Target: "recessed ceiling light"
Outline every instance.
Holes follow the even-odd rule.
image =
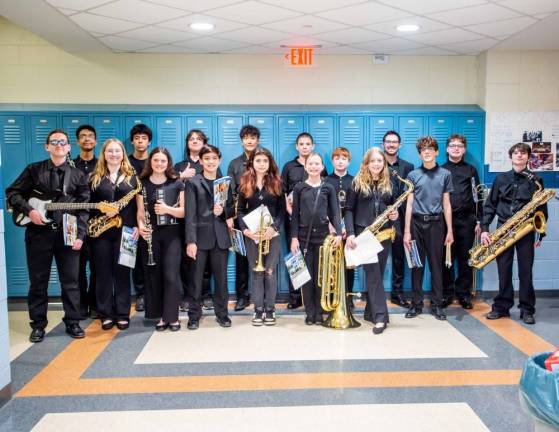
[[[214,29],[214,25],[210,23],[201,22],[197,22],[195,23],[191,23],[189,27],[194,30],[203,31],[208,31]]]
[[[420,29],[420,26],[416,24],[401,24],[396,27],[396,30],[400,32],[412,32],[416,31]]]

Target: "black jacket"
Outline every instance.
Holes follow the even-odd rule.
[[[392,194],[381,193],[373,188],[369,196],[365,196],[361,191],[357,192],[353,186],[349,193],[347,205],[344,218],[346,227],[347,235],[358,235],[367,227],[383,212],[395,201],[394,194],[394,189]],[[392,221],[387,221],[383,228],[387,228],[392,225]]]
[[[243,220],[243,217],[262,205],[265,205],[269,210],[273,220],[273,226],[278,232],[284,223],[285,207],[285,200],[283,190],[279,196],[268,193],[265,189],[259,190],[257,189],[250,198],[246,198],[243,193],[239,193],[238,207],[237,212],[237,218],[241,231],[248,228],[246,224]]]
[[[65,163],[57,167],[49,159],[28,165],[20,175],[6,190],[6,197],[8,204],[18,211],[28,215],[32,208],[27,201],[31,193],[44,195],[46,199],[51,199],[55,202],[78,203],[87,203],[90,199],[90,192],[86,177],[81,170]],[[63,213],[70,213],[77,216],[78,238],[84,240],[86,233],[86,225],[89,214],[88,210],[82,210],[74,211],[62,210],[52,212],[52,218],[57,225],[61,226]],[[56,175],[56,168],[63,170],[62,180],[63,184],[58,191],[54,190],[52,183],[52,175]]]
[[[312,223],[312,231],[309,242],[312,243],[321,243],[329,233],[329,224],[331,222],[338,235],[342,235],[341,220],[337,198],[335,190],[332,185],[322,182],[320,187],[313,187],[304,182],[300,182],[295,187],[293,193],[293,211],[291,221],[291,237],[300,239],[298,241],[305,241],[308,235],[311,223]],[[320,193],[314,214],[314,219],[312,212],[317,195],[317,192]]]
[[[199,160],[194,162],[188,155],[186,159],[180,162],[176,163],[174,167],[175,171],[179,174],[187,168],[190,163],[190,168],[195,169],[196,174],[202,174],[203,170],[203,167]],[[217,173],[217,178],[222,177],[222,173],[220,168],[218,168]]]
[[[205,250],[213,249],[216,245],[221,249],[228,249],[231,244],[226,219],[233,216],[233,202],[231,188],[229,188],[228,199],[223,213],[218,218],[213,214],[214,200],[214,192],[209,187],[206,180],[201,173],[187,180],[185,192],[185,240],[186,244],[193,243],[197,244],[198,249]]]
[[[388,164],[388,167],[396,172],[401,178],[406,179],[409,173],[414,170],[414,165],[402,159],[398,158],[394,164]],[[392,177],[392,183],[394,192],[393,195],[398,196],[406,190],[405,184],[394,177]],[[405,205],[400,207],[401,211],[405,210]]]

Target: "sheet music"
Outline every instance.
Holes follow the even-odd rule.
[[[346,245],[344,249],[345,257],[346,267],[351,268],[356,267],[363,264],[376,263],[378,262],[378,253],[384,249],[381,244],[375,237],[370,230],[366,229],[354,239],[354,240],[357,245],[355,249],[351,249]]]

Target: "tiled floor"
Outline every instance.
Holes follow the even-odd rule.
[[[0,431],[74,431],[79,430],[152,431],[156,430],[245,431],[309,430],[334,431],[373,428],[389,431],[470,431],[521,432],[533,430],[533,421],[520,409],[517,385],[526,356],[559,345],[558,299],[538,300],[538,323],[534,326],[520,325],[517,312],[512,319],[489,321],[482,317],[490,306],[478,301],[473,311],[467,312],[458,307],[449,308],[447,322],[437,321],[427,313],[413,320],[404,319],[402,309],[391,307],[390,324],[384,335],[374,336],[360,309],[355,315],[363,324],[361,328],[343,331],[303,325],[304,315],[279,309],[277,326],[257,328],[250,326],[250,312],[232,314],[233,328],[221,329],[211,315],[204,317],[199,330],[156,333],[152,323],[136,313],[128,331],[102,331],[98,322],[86,322],[87,338],[73,341],[66,336],[62,325],[56,326],[61,314],[50,313],[51,324],[55,326],[42,343],[31,346],[25,342],[28,333],[26,312],[10,312],[13,399],[0,412]]]

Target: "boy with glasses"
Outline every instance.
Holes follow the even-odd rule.
[[[429,136],[418,139],[416,146],[422,161],[422,166],[409,173],[408,178],[414,184],[414,191],[408,196],[405,219],[404,246],[409,252],[411,248],[411,239],[415,240],[420,261],[425,265],[427,259],[431,273],[431,313],[439,320],[446,320],[446,314],[443,307],[442,292],[443,288],[442,281],[444,246],[453,244],[452,213],[449,194],[453,191],[450,171],[437,165],[436,159],[438,155],[438,142],[433,138]],[[422,285],[424,272],[424,266],[412,268],[412,301],[405,318],[413,318],[422,313],[424,296]],[[448,231],[445,237],[445,222]]]
[[[77,237],[72,246],[65,246],[63,231],[63,214],[70,211],[56,211],[48,213],[53,223],[45,224],[39,212],[30,205],[28,201],[32,193],[41,195],[44,199],[51,199],[55,202],[84,203],[89,201],[90,195],[87,179],[81,171],[67,162],[70,146],[68,135],[62,129],[55,129],[49,133],[46,140],[45,149],[49,154],[49,159],[28,165],[20,175],[6,190],[7,202],[13,209],[24,214],[30,218],[31,222],[26,228],[25,239],[30,286],[28,296],[28,307],[32,330],[29,340],[33,343],[42,342],[47,324],[48,294],[48,286],[53,256],[56,261],[62,292],[62,302],[65,314],[63,320],[66,326],[66,331],[72,338],[82,338],[86,335],[79,325],[80,316],[80,293],[78,282],[80,250],[86,234],[87,210],[80,210],[73,212],[77,219]]]

